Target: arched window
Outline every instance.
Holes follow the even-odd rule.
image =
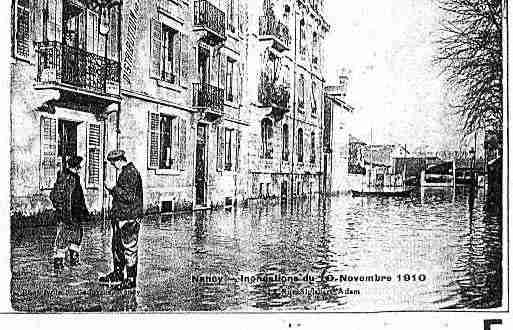
[[[301,55],[305,55],[306,53],[306,24],[304,19],[301,19],[300,23],[300,27],[299,46],[299,50]]]
[[[288,161],[289,159],[289,129],[287,124],[285,124],[283,125],[282,136],[282,158],[284,161]]]
[[[304,107],[305,89],[305,82],[304,75],[302,74],[300,74],[298,84],[298,107],[301,109],[305,108]]]
[[[311,145],[310,162],[313,164],[315,164],[316,160],[316,156],[315,139],[315,134],[313,131],[311,134]]]
[[[304,150],[303,149],[303,129],[301,128],[299,128],[298,133],[298,143],[297,152],[298,162],[303,163]]]
[[[272,159],[273,157],[273,151],[272,144],[273,134],[272,121],[268,118],[264,118],[261,123],[261,128],[262,150],[262,154],[263,158],[268,159]]]

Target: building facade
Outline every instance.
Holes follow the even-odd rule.
[[[246,15],[245,2],[238,0],[200,0],[190,1],[180,0],[140,1],[133,0],[124,2],[123,69],[119,145],[130,154],[143,177],[147,209],[166,212],[182,211],[206,207],[230,205],[244,195],[244,161],[240,149],[244,142],[242,133],[248,125],[248,117],[243,107],[242,92],[245,82],[246,52]]]
[[[48,196],[59,171],[65,168],[68,156],[79,155],[85,159],[81,171],[87,206],[93,211],[103,211],[111,204],[103,183],[114,183],[117,174],[112,166],[107,166],[106,155],[112,149],[121,148],[140,171],[143,181],[145,209],[151,212],[174,212],[231,205],[247,199],[282,195],[292,197],[318,192],[322,177],[323,95],[325,69],[324,38],[330,27],[323,18],[323,1],[285,0],[270,1],[224,0],[12,0],[11,115],[11,213],[29,214],[52,209]]]
[[[81,155],[84,159],[81,175],[87,204],[92,209],[100,210],[104,206],[103,185],[106,174],[104,163],[105,150],[116,146],[116,127],[118,110],[121,102],[120,57],[121,21],[122,11],[121,2],[114,0],[100,3],[93,1],[51,0],[14,0],[12,6],[11,112],[11,212],[24,214],[44,211],[52,206],[47,196],[54,183],[59,170],[66,166],[66,159],[73,155]]]
[[[346,100],[350,71],[343,69],[338,71],[338,83],[333,85],[327,85],[324,90],[325,95],[324,118],[324,139],[323,158],[326,187],[326,192],[332,194],[347,193],[356,186],[359,181],[355,176],[351,174],[349,163],[350,153],[350,137],[352,117],[354,109]]]
[[[143,179],[146,209],[167,212],[231,204],[244,195],[243,169],[245,160],[240,150],[244,138],[242,132],[247,125],[248,116],[243,110],[242,92],[245,82],[247,50],[246,36],[247,16],[244,1],[159,0],[106,1],[94,0],[14,0],[12,6],[12,33],[11,178],[12,213],[32,213],[51,208],[48,195],[58,173],[71,155],[84,156],[84,166],[81,171],[88,207],[96,211],[104,210],[110,202],[104,188],[104,181],[115,181],[116,173],[105,161],[108,150],[122,148],[140,171]]]
[[[319,192],[322,169],[321,164],[323,124],[322,108],[323,104],[322,93],[325,81],[325,63],[324,40],[329,27],[323,15],[324,7],[323,1],[284,0],[248,2],[249,21],[248,28],[248,85],[246,98],[249,115],[248,145],[247,149],[249,198],[265,198],[272,197],[293,198]]]

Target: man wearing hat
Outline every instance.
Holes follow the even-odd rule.
[[[118,289],[131,289],[136,287],[137,269],[138,258],[137,253],[138,241],[138,237],[140,226],[140,222],[143,216],[143,194],[141,177],[138,171],[132,162],[127,162],[124,150],[115,150],[108,153],[107,160],[120,172],[117,179],[116,185],[112,187],[105,185],[105,187],[112,197],[112,206],[110,216],[113,231],[112,236],[113,271],[106,276],[100,277],[99,281],[104,284],[113,285]],[[126,267],[126,277],[123,276]]]
[[[54,269],[56,272],[64,269],[64,261],[67,251],[69,251],[69,262],[70,266],[75,266],[79,264],[79,255],[83,232],[82,225],[82,221],[89,217],[89,213],[86,206],[79,175],[83,158],[79,156],[70,156],[67,161],[67,165],[63,170],[58,173],[57,179],[50,194],[50,198],[56,211],[55,213],[58,220],[57,232],[54,247]]]

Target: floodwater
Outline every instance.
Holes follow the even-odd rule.
[[[253,201],[247,206],[232,210],[147,218],[143,223],[140,235],[138,289],[130,291],[119,292],[97,284],[97,276],[111,270],[110,228],[104,224],[86,226],[81,256],[82,266],[53,274],[51,260],[55,227],[41,227],[13,229],[11,238],[12,260],[11,302],[14,310],[38,312],[59,311],[94,312],[117,311],[228,311],[234,312],[295,311],[391,311],[494,308],[502,306],[502,218],[486,211],[485,193],[479,192],[474,202],[469,202],[468,191],[445,189],[419,191],[414,197],[393,199],[342,196],[333,198],[323,203],[313,198],[287,205],[265,201]]]

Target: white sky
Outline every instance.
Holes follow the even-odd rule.
[[[431,62],[436,50],[432,43],[436,38],[439,16],[433,0],[360,0],[356,1],[336,0],[326,0],[327,18],[332,28],[327,38],[328,83],[336,82],[336,69],[342,67],[349,68],[352,72],[347,99],[356,109],[351,126],[354,134],[370,143],[370,131],[373,126],[374,143],[396,143],[407,144],[410,150],[425,144],[436,149],[458,148],[459,137],[456,133],[457,121],[454,116],[450,116],[444,101],[443,81],[438,76],[437,68],[433,67]]]

